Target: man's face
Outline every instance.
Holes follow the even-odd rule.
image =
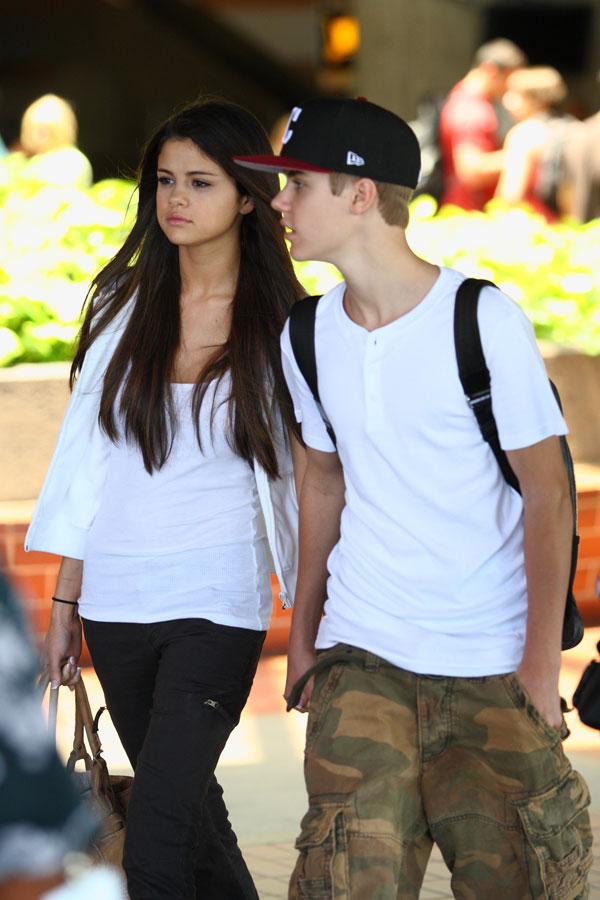
[[[488,74],[489,99],[493,102],[500,101],[507,89],[507,81],[510,74],[515,70],[512,68],[508,68],[491,65],[489,65],[487,70]]]
[[[345,227],[345,215],[348,205],[346,194],[348,187],[338,197],[332,193],[328,174],[302,171],[286,173],[287,177],[286,185],[274,198],[271,205],[282,214],[282,223],[286,229],[286,239],[290,241],[292,257],[297,260],[308,260],[312,259],[334,262],[338,255],[337,251],[344,241]]]

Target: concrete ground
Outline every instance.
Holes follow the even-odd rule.
[[[285,657],[265,657],[260,664],[252,694],[239,726],[232,735],[219,765],[218,776],[224,788],[232,822],[255,880],[261,900],[283,900],[286,896],[288,878],[295,860],[293,844],[305,806],[305,797],[302,770],[302,753],[306,718],[296,713],[285,714],[281,697],[285,672]],[[575,711],[566,716],[572,733],[564,746],[573,764],[586,778],[592,793],[592,819],[597,847],[600,847],[600,732],[582,726]],[[596,655],[595,644],[600,638],[600,628],[589,629],[581,646],[564,654],[560,690],[569,700],[583,668]],[[421,896],[425,900],[452,897],[449,886],[449,875],[439,853],[435,851],[429,864]],[[106,758],[112,772],[128,771],[128,764],[109,719],[106,714],[101,720],[100,730]],[[72,713],[70,692],[63,690],[60,697],[58,738],[61,751],[67,753],[72,739]],[[102,692],[92,670],[85,670],[84,675],[94,712],[102,703]],[[590,900],[600,900],[600,852],[591,873]]]

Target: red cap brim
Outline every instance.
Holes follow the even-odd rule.
[[[239,156],[233,157],[234,162],[244,167],[256,170],[269,172],[292,171],[311,171],[325,173],[331,172],[333,170],[304,161],[287,157],[275,155],[269,156],[266,155],[262,156]]]

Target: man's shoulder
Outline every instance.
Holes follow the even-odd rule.
[[[340,281],[321,295],[317,305],[318,311],[321,316],[325,310],[329,310],[333,308],[335,304],[341,302],[343,298],[346,286],[345,281]]]
[[[458,133],[470,132],[476,129],[489,130],[497,127],[497,118],[493,106],[487,98],[468,90],[459,83],[450,93],[446,102],[442,108],[440,116],[440,126],[443,132],[454,131]]]

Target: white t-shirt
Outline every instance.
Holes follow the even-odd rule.
[[[522,656],[526,618],[526,588],[523,551],[522,499],[504,481],[490,447],[484,442],[459,381],[453,334],[454,297],[463,275],[442,268],[438,280],[423,300],[407,314],[371,333],[348,318],[343,306],[344,284],[337,285],[318,302],[315,330],[320,399],[335,431],[345,479],[346,502],[341,521],[341,537],[328,559],[327,598],[316,645],[321,650],[342,641],[366,649],[401,667],[421,674],[471,676],[495,675],[516,669]],[[479,319],[483,348],[492,379],[492,400],[502,447],[507,450],[527,447],[551,435],[566,434],[566,427],[551,390],[530,324],[517,305],[498,290],[486,287],[480,296]],[[287,324],[282,336],[283,366],[307,446],[325,452],[334,450],[310,392],[295,363]]]
[[[185,618],[206,618],[217,623],[259,630],[268,628],[272,603],[270,587],[270,558],[253,468],[233,452],[227,441],[227,398],[230,388],[229,377],[223,378],[217,393],[217,409],[211,432],[210,418],[215,387],[209,387],[201,408],[202,453],[198,445],[191,415],[192,384],[173,384],[179,424],[172,450],[164,466],[150,476],[145,469],[139,448],[123,440],[111,445],[108,471],[99,506],[86,543],[80,610],[82,617],[95,620],[145,623]]]

